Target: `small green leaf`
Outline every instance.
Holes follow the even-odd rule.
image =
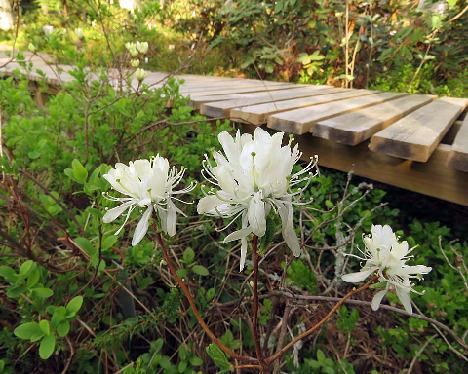
[[[52,317],[51,322],[53,326],[57,327],[62,321],[66,319],[66,316],[67,312],[65,308],[66,307],[61,306],[54,309]]]
[[[83,303],[83,297],[81,296],[77,296],[70,300],[66,306],[67,316],[73,316],[77,314],[81,307]]]
[[[187,367],[187,362],[185,361],[180,361],[178,365],[177,369],[179,373],[184,373]]]
[[[222,370],[227,371],[225,370],[230,370],[231,366],[225,354],[221,350],[220,348],[213,343],[211,343],[206,349],[206,350],[208,354],[212,359],[217,367]]]
[[[192,366],[201,366],[203,364],[203,360],[199,357],[197,356],[193,356],[190,358],[190,362]]]
[[[156,354],[160,352],[163,346],[164,342],[162,338],[158,338],[157,340],[151,343],[151,350],[153,354]]]
[[[79,160],[75,159],[72,162],[72,176],[78,183],[83,184],[86,182],[88,176],[88,172],[86,168],[81,164]]]
[[[34,264],[35,263],[31,260],[28,260],[21,264],[19,274],[23,276],[27,274],[32,268]]]
[[[3,277],[7,282],[12,283],[16,282],[18,276],[14,269],[8,266],[3,265],[1,266],[0,267],[0,277]]]
[[[48,320],[40,320],[39,325],[40,328],[44,334],[45,335],[50,335],[50,324]]]
[[[34,295],[40,298],[45,299],[50,297],[54,294],[53,290],[49,288],[39,287],[37,288],[33,288],[32,291]]]
[[[187,247],[183,253],[183,261],[187,264],[191,264],[193,261],[195,257],[195,253],[193,249],[189,247],[188,248]]]
[[[208,276],[209,274],[209,272],[207,268],[201,265],[197,265],[199,264],[195,265],[190,269],[195,273],[201,276]]]
[[[67,321],[61,321],[63,322],[59,323],[56,330],[59,337],[63,337],[67,335],[70,329],[70,323]]]
[[[54,353],[56,341],[56,337],[53,335],[48,335],[42,339],[39,349],[39,354],[42,359],[47,359]]]
[[[29,340],[37,336],[42,334],[43,336],[43,333],[37,322],[27,322],[20,325],[14,330],[14,334],[21,339],[25,340]]]

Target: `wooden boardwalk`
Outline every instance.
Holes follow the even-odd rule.
[[[260,126],[295,134],[305,158],[318,153],[320,165],[344,171],[352,170],[355,174],[385,183],[463,205],[468,207],[468,118],[465,114],[468,98],[437,97],[433,95],[413,95],[365,90],[344,89],[327,86],[317,86],[233,78],[186,75],[175,76],[184,81],[180,89],[181,93],[189,97],[194,108],[209,117],[226,118],[243,124],[249,129]],[[59,85],[74,80],[68,72],[73,67],[64,65],[46,65],[43,60],[33,56],[32,61],[34,68],[28,75],[31,80],[43,80],[44,75],[50,85]],[[149,73],[144,82],[155,88],[162,87],[168,75],[164,73]],[[0,74],[9,75],[19,66],[16,62],[11,62],[0,69]],[[8,58],[0,58],[0,66],[8,62]],[[114,70],[110,75],[118,76]]]

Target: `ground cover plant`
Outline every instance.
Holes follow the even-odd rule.
[[[462,372],[466,364],[467,303],[466,228],[420,215],[416,218],[409,217],[385,191],[343,173],[317,169],[314,159],[309,164],[299,161],[294,141],[258,130],[252,138],[232,123],[207,119],[194,112],[178,91],[179,81],[172,79],[163,88],[155,89],[140,82],[146,71],[160,58],[155,30],[144,25],[162,10],[152,1],[132,18],[120,9],[91,1],[82,3],[95,25],[80,31],[81,21],[71,17],[65,33],[51,28],[48,36],[39,22],[25,28],[20,37],[28,50],[21,64],[24,73],[31,67],[27,59],[44,51],[74,65],[73,80],[53,93],[44,81],[37,86],[43,97],[33,94],[23,73],[0,80],[0,106],[2,129],[0,203],[0,372],[77,373],[183,373],[238,372],[337,373]],[[117,85],[106,69],[112,66],[120,72]],[[284,14],[294,5],[301,9],[298,2],[285,2]],[[114,30],[114,25],[125,21],[125,27]],[[79,12],[70,3],[67,12]],[[32,12],[29,17],[44,17]]]

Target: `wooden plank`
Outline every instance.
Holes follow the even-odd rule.
[[[356,145],[370,138],[375,132],[380,131],[409,113],[430,102],[434,99],[432,95],[411,95],[402,97],[341,115],[322,121],[318,122],[313,129],[312,133],[316,136],[343,144]]]
[[[343,91],[339,89],[329,88],[322,86],[314,86],[316,87],[294,88],[288,90],[274,91],[270,91],[264,90],[253,97],[252,96],[245,98],[236,99],[212,102],[200,105],[200,112],[208,116],[215,117],[225,116],[229,117],[231,109],[258,104],[275,102],[280,101],[297,98],[308,97],[318,95],[341,92]]]
[[[422,163],[395,158],[381,153],[371,152],[368,147],[369,141],[353,146],[341,144],[329,140],[316,137],[309,133],[302,135],[298,135],[293,138],[298,144],[304,160],[308,161],[310,156],[319,155],[319,166],[331,168],[346,172],[353,171],[354,174],[384,183],[448,201],[468,207],[468,173],[447,167],[447,162],[451,149],[450,145],[440,144],[436,149],[427,163]],[[254,126],[242,125],[249,131],[253,131]]]
[[[335,116],[341,114],[357,110],[369,106],[373,105],[402,96],[404,94],[384,93],[369,91],[371,94],[313,106],[275,114],[269,117],[267,123],[270,128],[292,133],[301,134],[311,131],[316,123]]]
[[[449,167],[468,172],[468,114],[466,114],[465,118],[460,127],[456,135],[452,144],[451,151],[448,163]],[[468,189],[467,194],[468,196]]]
[[[429,104],[411,113],[385,129],[374,134],[371,139],[370,148],[372,151],[384,153],[391,156],[422,162],[426,162],[452,124],[464,109],[468,103],[468,99],[451,98],[445,97],[436,100]]]
[[[211,86],[191,87],[181,86],[180,91],[183,95],[208,95],[206,94],[214,95],[218,95],[238,93],[265,92],[281,90],[288,89],[299,89],[293,85],[289,84],[282,84],[265,86],[260,83],[242,86],[236,85],[230,83],[226,83],[222,86],[215,87]]]
[[[240,108],[233,108],[230,112],[231,119],[241,122],[250,124],[259,125],[266,123],[269,115],[289,110],[342,100],[354,97],[374,94],[375,92],[364,90],[352,90],[336,89],[338,90],[331,93],[323,92],[317,95],[307,97],[268,103],[245,106]]]
[[[274,85],[267,86],[260,84],[244,86],[236,86],[227,82],[224,86],[218,87],[212,87],[215,89],[210,89],[210,86],[194,87],[187,87],[181,86],[182,91],[188,88],[187,94],[194,96],[204,96],[223,95],[237,93],[245,93],[265,91],[274,91],[288,89],[293,89],[297,87],[288,83],[281,83]]]

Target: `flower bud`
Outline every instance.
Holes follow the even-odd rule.
[[[29,43],[28,48],[29,51],[33,53],[37,52],[36,51],[36,47],[33,45],[35,44]]]
[[[138,67],[140,62],[139,59],[135,58],[137,59],[132,59],[130,62],[131,66],[135,68],[137,68]]]
[[[146,71],[144,69],[140,68],[139,67],[136,71],[135,75],[137,80],[140,82],[143,81],[146,76]]]

